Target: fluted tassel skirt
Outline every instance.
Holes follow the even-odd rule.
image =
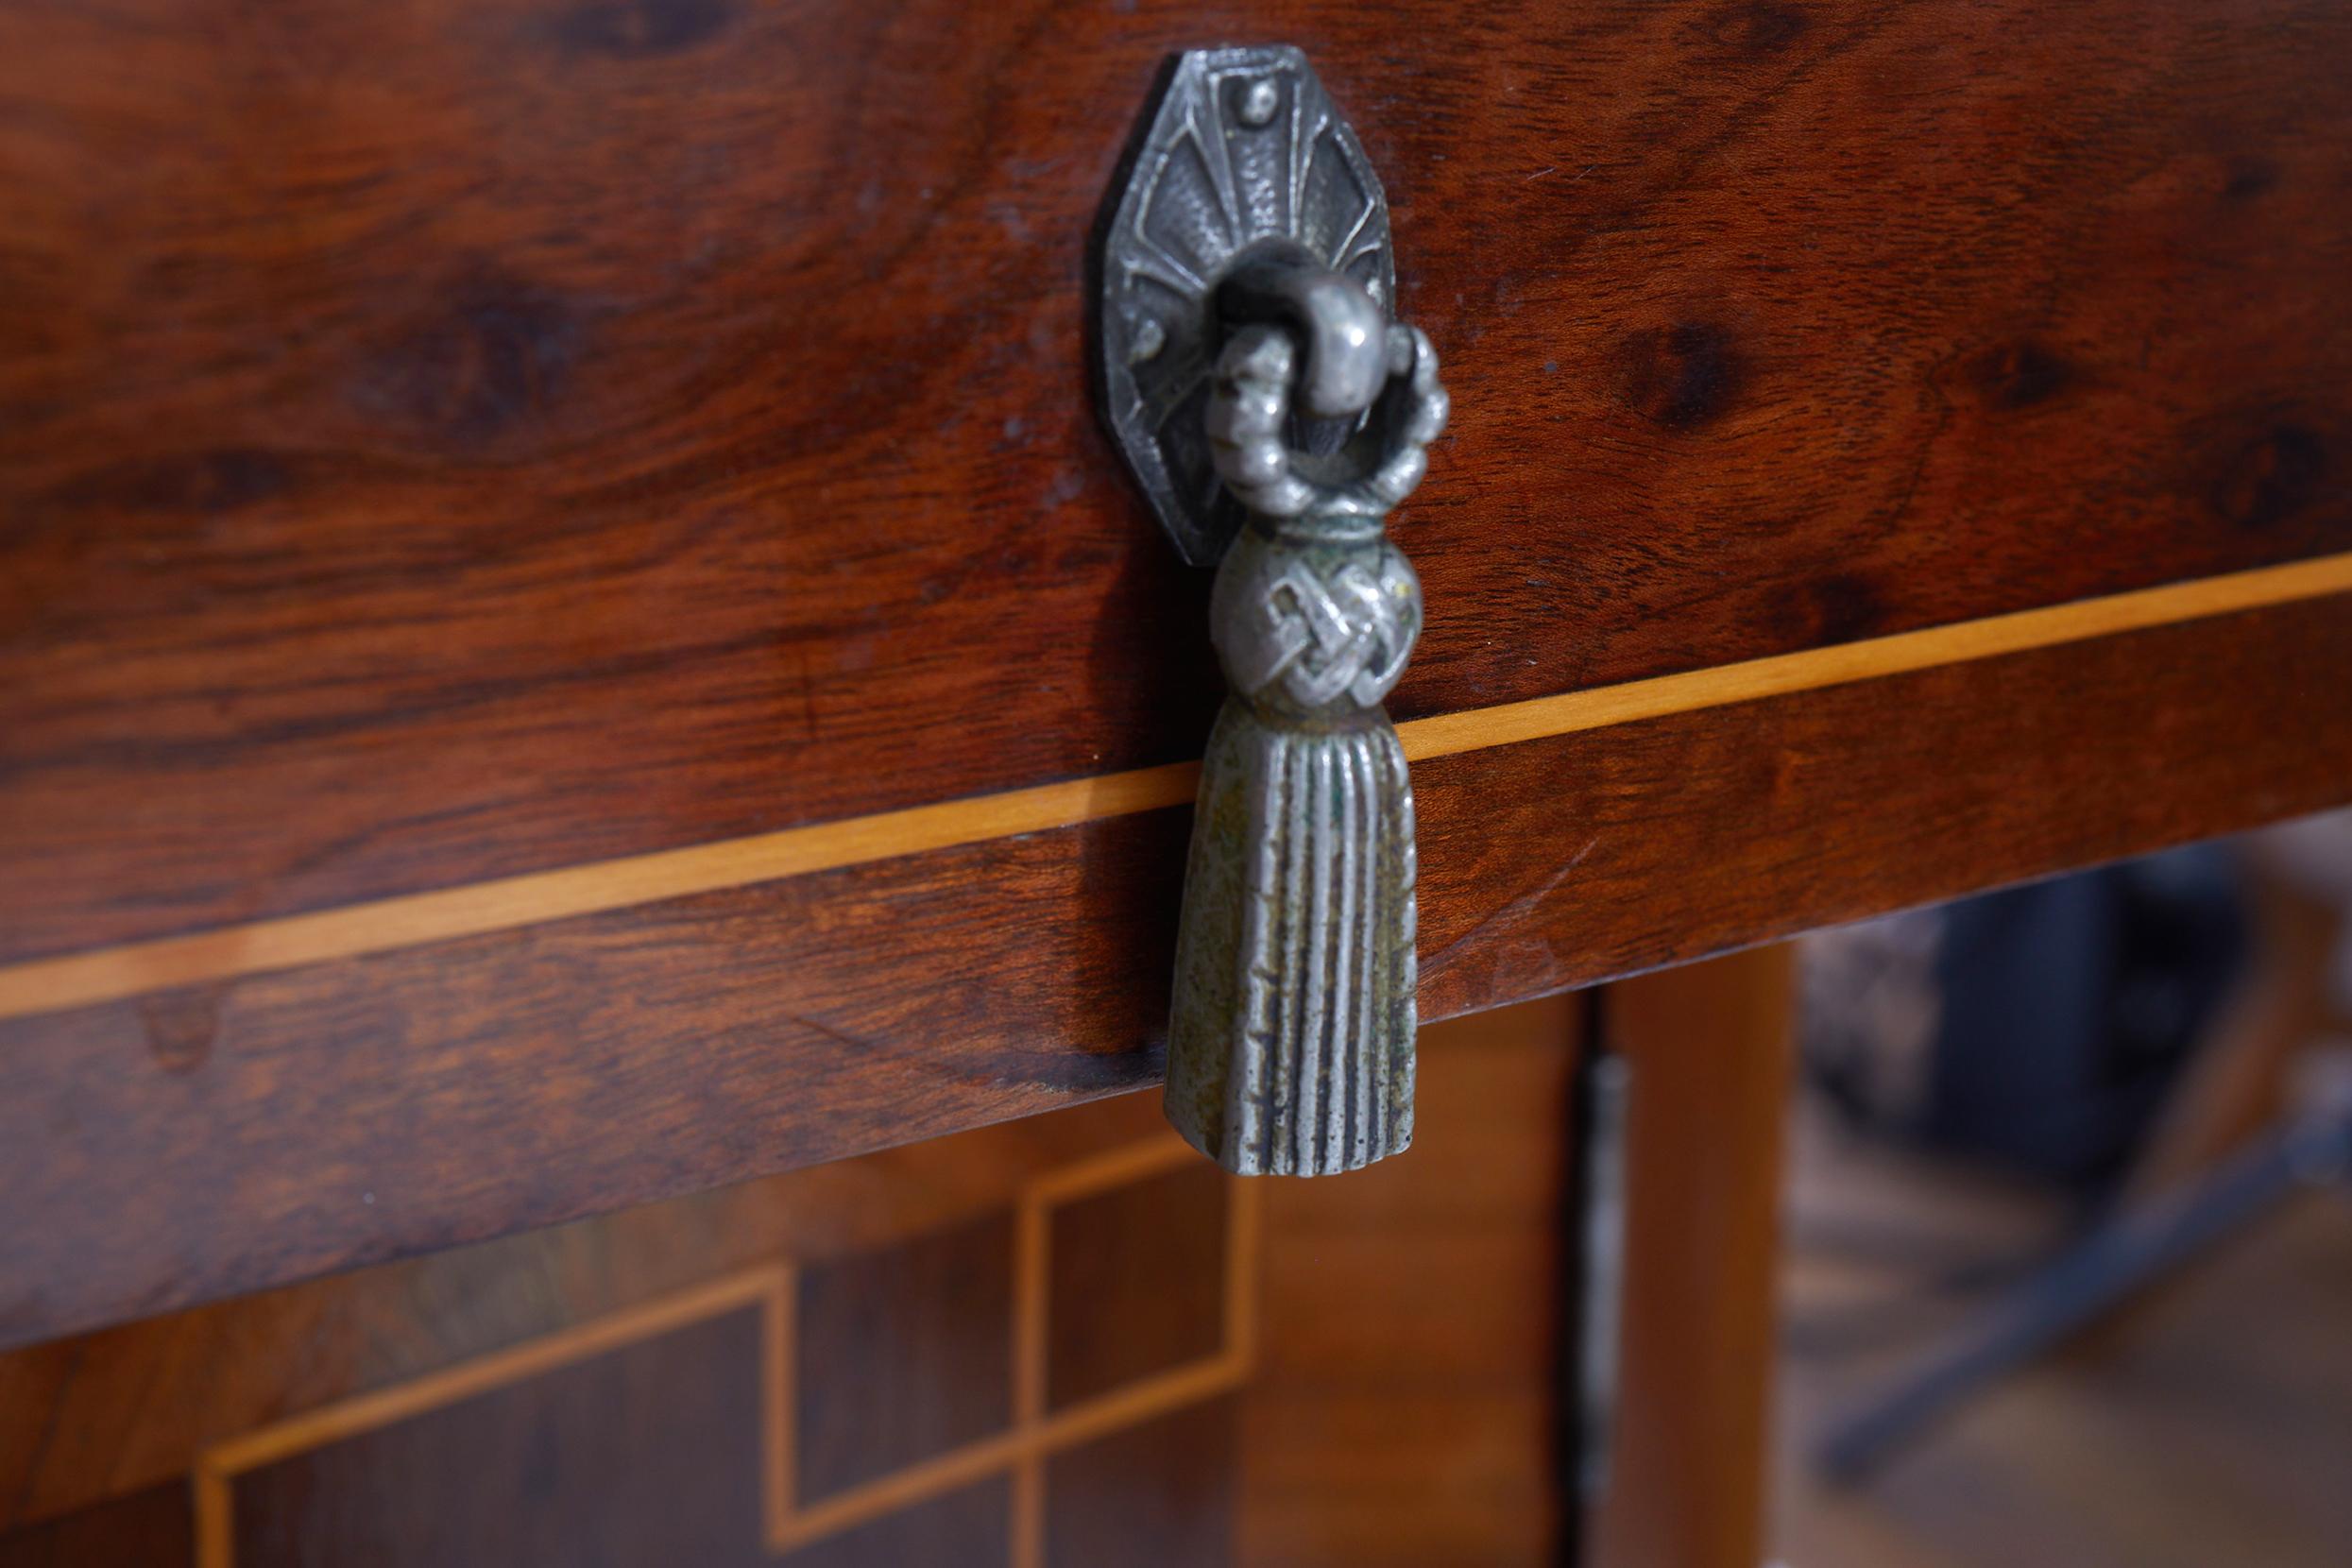
[[[1180,933],[1168,1060],[1167,1114],[1181,1133],[1228,1169],[1246,1174],[1321,1174],[1355,1168],[1408,1147],[1412,1132],[1415,1016],[1415,855],[1411,797],[1402,746],[1379,707],[1328,721],[1266,717],[1245,699],[1228,698],[1211,735],[1203,766]]]

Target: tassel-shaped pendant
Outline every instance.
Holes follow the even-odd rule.
[[[1402,747],[1381,704],[1402,672],[1422,624],[1419,579],[1385,534],[1385,516],[1417,486],[1449,409],[1427,338],[1389,321],[1382,303],[1392,291],[1385,202],[1359,148],[1295,49],[1230,49],[1182,56],[1141,147],[1106,240],[1104,344],[1111,424],[1172,535],[1190,559],[1219,561],[1210,632],[1231,690],[1206,747],[1185,894],[1169,1033],[1167,1115],[1186,1139],[1234,1172],[1316,1175],[1355,1168],[1408,1147],[1412,1135],[1415,1028],[1415,859],[1412,797]]]
[[[1285,419],[1294,349],[1287,333],[1260,326],[1236,335],[1222,359],[1209,415],[1218,469],[1253,513],[1221,564],[1212,600],[1212,636],[1232,690],[1209,741],[1201,783],[1181,926],[1169,1045],[1167,1116],[1185,1137],[1229,1168],[1246,1173],[1321,1174],[1355,1168],[1408,1147],[1412,1129],[1415,1017],[1415,858],[1411,794],[1403,750],[1380,703],[1400,674],[1421,626],[1420,583],[1383,530],[1384,512],[1420,478],[1422,446],[1442,428],[1446,404],[1425,339],[1402,328],[1392,332],[1407,405],[1395,454],[1359,485],[1333,491],[1287,478],[1269,486]]]
[[[1209,741],[1187,878],[1168,1057],[1167,1114],[1192,1143],[1231,1168],[1250,1173],[1317,1174],[1355,1168],[1408,1147],[1412,1133],[1415,1018],[1412,800],[1396,735],[1376,709],[1311,727],[1265,714],[1243,696],[1230,699]]]

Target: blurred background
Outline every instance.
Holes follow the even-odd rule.
[[[2352,1561],[2352,815],[2336,815],[1802,939],[1797,1095],[1783,1220],[1776,1497],[1778,1551],[1792,1568],[1951,1568],[2026,1561],[2113,1568],[2228,1563],[2316,1568]]]

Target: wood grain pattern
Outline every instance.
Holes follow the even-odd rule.
[[[362,1568],[431,1568],[446,1564],[515,1562],[649,1564],[672,1559],[725,1568],[766,1568],[774,1561],[761,1538],[758,1381],[745,1372],[757,1364],[760,1330],[757,1312],[740,1311],[706,1320],[479,1395],[301,1450],[234,1478],[233,1551],[199,1559],[202,1568],[288,1568],[330,1562]]]
[[[1415,1147],[1408,1156],[1328,1181],[1265,1183],[1264,1338],[1259,1366],[1243,1401],[1236,1560],[1244,1564],[1414,1568],[1436,1563],[1533,1568],[1565,1561],[1555,1437],[1561,1391],[1561,1255],[1570,1233],[1570,1086],[1579,1049],[1580,1000],[1562,997],[1453,1021],[1424,1033]]]
[[[1133,1096],[808,1169],[370,1270],[357,1270],[0,1355],[0,1532],[86,1508],[107,1497],[182,1477],[201,1454],[281,1457],[289,1415],[297,1437],[321,1435],[310,1412],[396,1418],[410,1406],[349,1402],[480,1390],[482,1382],[433,1385],[452,1364],[505,1381],[534,1372],[551,1341],[561,1352],[596,1352],[614,1322],[638,1338],[675,1322],[681,1307],[718,1312],[750,1302],[740,1278],[783,1255],[812,1262],[890,1247],[911,1235],[960,1227],[1012,1206],[1024,1186],[1063,1165],[1086,1169],[1107,1150],[1167,1134],[1155,1106]],[[224,1448],[259,1429],[278,1431],[269,1448]],[[715,1294],[699,1294],[714,1276],[728,1282]]]
[[[791,1495],[801,1505],[821,1505],[838,1494],[1004,1431],[1013,1419],[1013,1217],[1008,1213],[803,1271],[798,1304],[797,1418]]]
[[[1045,1568],[1086,1568],[1118,1562],[1165,1564],[1168,1568],[1231,1568],[1234,1500],[1238,1481],[1235,1457],[1237,1396],[1228,1396],[1184,1408],[1052,1456],[1044,1480],[1048,1510],[1039,1563]]]
[[[1413,718],[2346,548],[2352,353],[2339,283],[2352,269],[2352,17],[2308,0],[1956,6],[1523,0],[1445,17],[1344,0],[1142,0],[1124,13],[929,0],[503,0],[128,3],[19,5],[0,20],[0,953],[37,956],[1192,756],[1216,696],[1196,578],[1156,538],[1083,404],[1083,236],[1158,57],[1208,39],[1279,36],[1306,46],[1360,130],[1394,203],[1404,307],[1441,346],[1459,417],[1401,532],[1427,580],[1430,625],[1396,705]]]
[[[1243,1380],[1256,1302],[1256,1208],[1134,1101],[1118,1101],[591,1221],[0,1355],[0,1561],[91,1544],[93,1563],[134,1560],[114,1546],[145,1514],[117,1506],[156,1473],[194,1481],[196,1561],[569,1559],[603,1556],[834,1563],[984,1559],[932,1530],[977,1489],[994,1495],[994,1545],[1019,1568],[1042,1561],[1044,1523],[1025,1551],[1010,1527],[1008,1478],[1185,1406],[1228,1396]],[[1208,1235],[1203,1355],[1152,1367],[1045,1417],[1045,1357],[1024,1365],[1018,1425],[1005,1389],[1014,1315],[1089,1363],[1130,1302],[1115,1292],[1068,1303],[1049,1323],[1043,1288],[1005,1301],[1020,1237],[1066,1212],[1081,1219],[1049,1250],[1082,1278],[1119,1278],[1137,1263],[1136,1240],[1087,1220],[1097,1203],[1138,1185],[1156,1194],[1145,1213]],[[1058,1509],[1117,1517],[1116,1488],[1062,1495]],[[181,1483],[176,1532],[186,1556],[190,1487]]]
[[[189,1488],[170,1479],[195,1468],[206,1564],[309,1560],[583,1559],[596,1530],[631,1562],[759,1560],[756,1490],[769,1492],[768,1553],[783,1563],[981,1562],[1012,1542],[1011,1563],[1229,1560],[1230,1506],[1245,1500],[1240,1561],[1369,1561],[1352,1548],[1411,1520],[1390,1560],[1538,1560],[1549,1539],[1548,1383],[1571,1008],[1554,1000],[1436,1027],[1426,1043],[1423,1135],[1415,1163],[1343,1183],[1237,1185],[1208,1167],[1133,1097],[407,1263],[364,1270],[0,1355],[0,1563],[66,1561],[86,1568],[187,1559]],[[1006,1514],[1004,1443],[946,1492],[929,1483],[944,1413],[985,1407],[1003,1417],[1003,1253],[972,1246],[979,1230],[1003,1232],[1009,1206],[1051,1224],[1033,1299],[1015,1305],[1039,1329],[1028,1415],[1046,1416],[1049,1363],[1125,1407],[1057,1402],[1051,1427],[1006,1436],[1037,1464],[1039,1517],[1026,1550]],[[845,1434],[866,1455],[880,1436],[895,1467],[858,1490],[781,1497],[793,1448],[834,1450]],[[1154,1307],[1147,1360],[1114,1340],[1170,1274],[1198,1276],[1210,1289],[1173,1288],[1192,1330]],[[877,1431],[850,1435],[826,1413],[864,1397]],[[798,1410],[765,1433],[749,1431],[754,1389],[763,1417]],[[798,1394],[760,1376],[792,1366]],[[583,1399],[626,1420],[580,1416]]]
[[[115,1564],[144,1568],[194,1568],[194,1545],[188,1487],[179,1483],[116,1497],[31,1527],[0,1535],[0,1568],[110,1568]]]
[[[0,1340],[31,1338],[1050,1108],[1154,1082],[1187,820],[1174,810],[0,1026]],[[2352,785],[2352,614],[2340,597],[1439,759],[1421,768],[1423,1008],[1437,1017],[2339,803]]]
[[[116,946],[0,966],[0,1019],[537,924],[1188,803],[1197,790],[1198,765],[1174,764],[940,803]],[[2352,590],[2352,554],[2339,554],[1764,658],[1405,722],[1398,733],[1408,760],[1416,761],[1654,718]]]
[[[1620,1377],[1608,1484],[1584,1519],[1582,1563],[1592,1568],[1747,1568],[1768,1559],[1769,1392],[1776,1360],[1776,1300],[1782,1136],[1794,1075],[1794,953],[1779,945],[1611,986],[1602,996],[1602,1029],[1631,1067],[1627,1128],[1626,1248],[1619,1339]]]
[[[1403,306],[1442,346],[1460,418],[1401,535],[1423,566],[1433,620],[1396,708],[1441,729],[1457,714],[2262,565],[2343,556],[2352,343],[2339,283],[2352,269],[2352,16],[2301,0],[1978,6],[1498,4],[1431,28],[1389,6],[1139,2],[1132,13],[836,0],[493,0],[18,6],[0,26],[0,955],[24,960],[1143,767],[1169,789],[1216,700],[1196,578],[1153,536],[1082,400],[1083,233],[1158,55],[1208,37],[1287,36],[1316,58],[1388,180],[1403,250]],[[1133,814],[744,886],[652,887],[646,901],[259,974],[231,962],[190,984],[0,1023],[0,1340],[22,1339],[1023,1114],[1152,1081],[1185,825],[1180,810]],[[1423,985],[1435,1016],[2335,802],[2352,787],[2351,627],[2342,596],[1460,754],[1423,766]]]
[[[1051,1263],[1045,1318],[1051,1334],[1046,1367],[1044,1409],[1058,1411],[1151,1375],[1218,1355],[1232,1329],[1226,1310],[1227,1178],[1208,1162],[1195,1160],[1154,1177],[1064,1205],[1053,1214],[1048,1245]],[[1256,1312],[1254,1302],[1236,1319]]]

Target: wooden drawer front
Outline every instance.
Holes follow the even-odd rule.
[[[2352,15],[2313,5],[2146,3],[1054,7],[646,0],[128,5],[0,18],[0,1339],[22,1339],[1036,1111],[1153,1080],[1191,774],[1218,691],[1196,575],[1160,539],[1088,407],[1082,327],[1088,229],[1159,59],[1202,42],[1277,37],[1306,48],[1389,185],[1403,309],[1444,355],[1457,418],[1396,530],[1426,584],[1427,632],[1394,702],[1422,791],[1424,1011],[1443,1015],[2337,802],[2352,793]]]

